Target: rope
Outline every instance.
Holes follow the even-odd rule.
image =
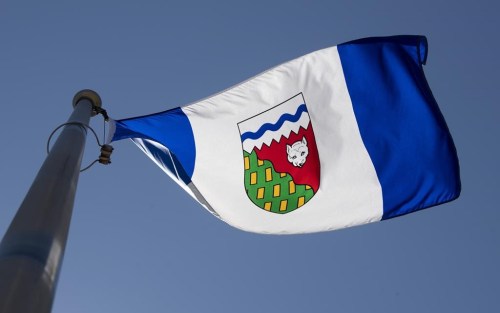
[[[60,125],[53,130],[49,137],[47,141],[46,149],[48,155],[50,152],[50,142],[53,136],[61,127],[69,125],[78,125],[84,128],[89,129],[93,133],[98,145],[101,147],[101,153],[100,157],[84,168],[79,171],[81,172],[85,171],[98,162],[102,164],[107,164],[111,163],[110,156],[114,148],[110,145],[105,144],[101,144],[101,143],[96,133],[92,127],[83,123],[79,122],[68,122]],[[98,113],[102,113],[104,117],[104,134],[103,141],[104,143],[106,132],[106,121],[108,120],[107,115],[105,109]]]
[[[85,171],[91,167],[96,163],[99,162],[99,159],[97,159],[95,160],[86,167],[80,170],[80,172],[84,172]]]
[[[91,130],[94,135],[99,146],[102,147],[102,144],[101,144],[95,131],[89,126],[83,123],[79,122],[66,122],[68,123],[64,123],[55,128],[50,135],[47,141],[47,147],[46,145],[47,154],[49,154],[50,150],[49,148],[51,139],[57,130],[58,130],[62,127],[68,125],[78,125]]]

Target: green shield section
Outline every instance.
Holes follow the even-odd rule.
[[[271,162],[266,160],[259,160],[254,150],[250,154],[244,151],[244,166],[245,170],[244,175],[246,192],[250,200],[259,207],[267,211],[283,214],[290,212],[302,206],[310,200],[314,195],[313,189],[307,185],[296,185],[290,175],[286,173],[279,173],[275,171]]]

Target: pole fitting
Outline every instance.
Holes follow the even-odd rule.
[[[111,145],[107,144],[105,144],[101,146],[101,153],[98,160],[99,160],[99,163],[106,165],[110,164],[111,162],[110,158],[111,154],[114,149]]]
[[[89,100],[92,104],[92,116],[94,116],[101,112],[102,102],[100,96],[94,91],[89,89],[85,89],[76,93],[72,102],[74,109],[80,100],[85,99]]]

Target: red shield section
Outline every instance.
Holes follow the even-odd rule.
[[[311,186],[315,194],[319,187],[320,169],[320,165],[316,142],[312,126],[310,122],[305,130],[302,126],[297,133],[291,132],[288,138],[281,136],[278,142],[273,140],[270,146],[263,144],[261,149],[255,148],[258,158],[262,160],[267,160],[271,162],[276,172],[290,174],[296,184]],[[306,137],[308,152],[305,162],[302,166],[295,166],[287,159],[287,145],[291,146],[295,143],[302,141]]]

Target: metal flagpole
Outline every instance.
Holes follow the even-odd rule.
[[[96,108],[101,108],[101,101],[99,96],[96,92],[89,90],[82,90],[76,94],[73,100],[74,110],[65,126],[39,171],[0,244],[0,313],[47,313],[51,311],[58,277],[66,244],[83,153],[89,120],[96,112]]]

